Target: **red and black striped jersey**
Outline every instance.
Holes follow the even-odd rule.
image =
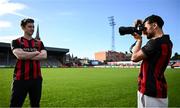
[[[142,62],[140,72],[138,79],[138,90],[142,93],[144,94],[152,97],[165,98],[167,97],[167,84],[165,78],[164,73],[168,64],[169,63],[172,51],[172,47],[173,45],[169,37],[169,35],[164,35],[160,38],[152,39],[148,41],[146,45],[142,47],[142,50],[146,57]]]
[[[23,60],[17,59],[16,66],[15,64],[14,74],[13,76],[14,80],[23,80],[38,79],[38,78],[42,79],[41,71],[40,66],[40,61],[38,60]],[[37,40],[33,38],[30,40],[25,39],[27,38],[21,37],[20,38],[13,40],[11,45],[11,49],[13,50],[17,48],[19,48],[23,49],[23,51],[29,52],[45,50],[45,48],[42,41],[38,40]]]

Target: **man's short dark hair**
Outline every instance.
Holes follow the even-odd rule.
[[[143,24],[147,21],[149,21],[150,25],[152,23],[157,23],[157,24],[162,30],[163,24],[164,26],[164,21],[163,20],[160,16],[156,15],[152,15],[150,16],[149,16],[146,18],[145,19],[143,23]]]
[[[27,24],[28,23],[34,23],[34,20],[29,18],[25,19],[24,18],[21,22],[21,27],[25,27]]]

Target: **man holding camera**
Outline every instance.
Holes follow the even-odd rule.
[[[21,26],[24,32],[24,35],[21,37],[12,41],[12,51],[15,56],[16,56],[17,60],[16,65],[14,71],[12,88],[12,92],[11,96],[10,107],[22,107],[22,106],[27,94],[29,94],[29,96],[31,107],[39,107],[40,105],[39,106],[41,96],[42,84],[42,79],[40,67],[40,61],[38,60],[46,59],[47,57],[47,53],[43,44],[42,41],[34,39],[32,37],[34,30],[34,20],[32,19],[23,19],[21,22]]]
[[[144,27],[142,33],[147,36],[148,41],[145,46],[141,47],[142,43],[142,38],[138,33],[134,32],[133,34],[134,38],[136,41],[136,43],[132,50],[132,55],[131,59],[133,62],[137,62],[142,60],[140,71],[138,78],[138,108],[149,107],[168,107],[168,106],[167,85],[164,74],[166,68],[169,62],[171,56],[172,50],[172,43],[169,37],[169,35],[164,34],[162,28],[164,24],[164,23],[163,19],[159,16],[155,15],[152,15],[148,17],[141,23]]]

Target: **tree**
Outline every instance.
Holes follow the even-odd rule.
[[[170,59],[173,60],[180,60],[180,55],[176,52],[172,58]]]

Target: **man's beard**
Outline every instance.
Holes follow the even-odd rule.
[[[147,35],[147,39],[150,39],[154,36],[151,35]]]
[[[146,36],[147,34],[147,39],[150,39],[154,37],[154,33],[147,33]]]

